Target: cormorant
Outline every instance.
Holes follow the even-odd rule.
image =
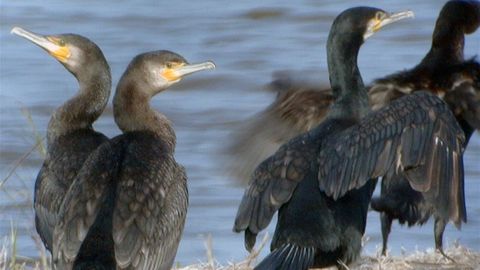
[[[439,15],[432,39],[432,47],[421,63],[412,69],[404,71],[376,80],[368,86],[371,109],[377,110],[398,98],[421,90],[430,91],[444,100],[450,107],[466,136],[465,147],[474,130],[480,129],[480,64],[475,59],[465,60],[463,55],[464,35],[472,33],[479,27],[480,21],[479,1],[456,0],[447,2]],[[276,100],[265,110],[246,122],[234,136],[233,145],[228,152],[233,153],[232,170],[233,175],[245,182],[259,163],[275,151],[281,144],[321,123],[324,119],[330,105],[333,101],[333,95],[330,88],[309,84],[283,73],[276,75],[270,87],[279,93]],[[437,250],[448,258],[443,251],[442,242],[445,226],[450,218],[458,228],[467,216],[451,217],[436,208],[435,199],[426,197],[420,192],[415,190],[401,177],[392,177],[382,183],[382,197],[372,199],[372,208],[381,212],[383,243],[382,253],[386,254],[388,237],[393,219],[398,219],[402,224],[407,222],[409,226],[421,225],[427,221],[433,213],[435,217],[434,235]]]
[[[108,140],[106,136],[94,130],[92,124],[101,114],[105,108],[110,94],[111,84],[110,68],[100,48],[94,43],[85,37],[74,34],[64,34],[43,36],[15,26],[11,32],[25,38],[44,49],[74,75],[78,81],[80,88],[77,94],[55,110],[48,124],[47,137],[47,154],[41,169],[36,179],[34,197],[35,220],[36,228],[46,248],[52,252],[52,236],[55,224],[57,223],[59,210],[65,194],[88,156],[102,143]]]
[[[113,102],[115,122],[124,133],[103,144],[89,157],[66,196],[62,206],[60,219],[54,231],[53,261],[57,269],[166,269],[170,269],[173,263],[184,225],[188,202],[187,179],[184,168],[174,160],[176,137],[170,122],[165,116],[152,108],[149,103],[151,98],[179,81],[186,75],[215,67],[214,63],[189,64],[181,55],[168,51],[155,51],[138,55],[131,62],[119,81]]]
[[[375,109],[380,108],[388,104],[393,100],[419,90],[427,90],[443,98],[450,107],[466,136],[465,147],[475,129],[480,129],[480,64],[474,59],[464,60],[464,35],[472,33],[480,26],[480,1],[457,0],[447,2],[440,12],[433,33],[431,49],[419,64],[410,70],[400,72],[375,81],[370,89],[369,95]],[[447,211],[448,207],[436,197],[432,197],[415,189],[401,175],[392,175],[383,177],[381,188],[381,196],[372,198],[371,207],[380,213],[383,242],[381,254],[386,255],[388,238],[393,220],[397,218],[402,225],[407,222],[408,226],[422,225],[433,215],[435,220],[434,231],[435,247],[441,254],[450,259],[443,251],[443,235],[447,221],[452,220],[456,227],[460,228],[462,221],[466,223],[467,217],[464,209],[459,215],[454,211]],[[464,208],[463,190],[463,183],[460,187],[463,196],[454,202]]]
[[[329,86],[320,87],[303,79],[296,78],[282,72],[278,72],[274,74],[274,80],[268,85],[268,89],[277,93],[275,101],[264,110],[239,125],[235,132],[231,133],[230,145],[227,147],[226,152],[230,159],[228,160],[227,173],[239,180],[246,185],[254,170],[260,163],[277,150],[283,144],[294,137],[310,130],[322,122],[326,117],[328,110],[334,99],[331,90]]]
[[[245,246],[250,251],[255,242],[257,233],[268,225],[275,212],[279,211],[277,224],[271,247],[271,253],[255,269],[304,269],[334,265],[341,267],[341,262],[349,264],[357,258],[361,249],[361,239],[365,229],[368,206],[376,182],[375,178],[388,174],[405,174],[412,185],[426,192],[440,192],[440,197],[448,202],[461,196],[459,187],[463,181],[463,149],[464,135],[446,104],[436,96],[425,92],[416,93],[394,101],[388,106],[375,112],[370,112],[367,93],[357,66],[358,51],[364,40],[386,25],[413,15],[411,11],[390,14],[376,8],[358,7],[343,11],[334,21],[329,34],[327,45],[328,66],[331,85],[335,99],[325,121],[310,131],[294,138],[285,144],[273,155],[260,164],[255,171],[239,207],[234,226],[236,232],[245,231]],[[444,189],[444,184],[438,191],[439,183],[444,183],[452,189]],[[465,208],[454,208],[459,215]]]

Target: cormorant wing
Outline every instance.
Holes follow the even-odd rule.
[[[59,220],[54,233],[54,263],[57,269],[70,269],[79,254],[80,248],[88,253],[83,246],[87,245],[104,245],[108,251],[115,250],[115,264],[122,268],[137,269],[164,269],[165,265],[170,265],[176,254],[176,247],[182,231],[188,202],[188,194],[186,194],[186,175],[184,169],[176,163],[171,154],[165,151],[163,144],[142,144],[143,137],[139,137],[140,144],[133,142],[122,135],[102,145],[90,156],[66,195],[63,203]],[[146,147],[152,151],[144,151]]]
[[[48,250],[52,251],[54,230],[59,218],[61,205],[69,188],[76,178],[78,173],[90,154],[100,145],[109,139],[102,134],[91,129],[81,129],[60,137],[48,145],[48,153],[35,182],[35,197],[34,201],[35,215],[35,223],[37,231]]]
[[[371,113],[361,120],[359,124],[353,126],[322,144],[318,157],[319,167],[318,179],[320,189],[335,199],[341,197],[348,191],[362,186],[370,179],[389,174],[400,174],[408,180],[412,188],[433,197],[435,202],[439,204],[439,209],[448,213],[452,220],[466,219],[464,198],[463,151],[465,137],[462,131],[447,104],[437,97],[427,92],[420,91],[394,101],[388,106]]]
[[[59,186],[52,183],[48,178],[52,176],[45,173],[49,170],[48,166],[49,160],[44,163],[38,175],[35,183],[44,183],[44,186],[41,190],[39,186],[35,188],[35,201],[34,205],[35,211],[35,223],[36,229],[43,242],[46,246],[48,250],[52,250],[52,244],[53,230],[58,219],[58,214],[50,210],[55,208],[54,204],[59,203],[60,197],[53,198],[46,194],[56,194],[63,191]],[[58,201],[54,199],[58,198]]]
[[[288,70],[284,70],[282,71],[275,71],[272,75],[272,81],[267,85],[267,89],[277,93],[277,95],[281,95],[287,92],[297,92],[305,91],[310,92],[315,91],[322,92],[326,91],[331,93],[330,85],[328,81],[328,77],[324,77],[327,79],[322,81],[310,76],[311,72],[304,72]]]
[[[173,263],[178,245],[183,229],[188,199],[186,184],[186,175],[184,169],[176,163],[171,154],[160,151],[152,151],[159,154],[152,158],[141,159],[145,152],[132,149],[124,163],[124,169],[117,190],[116,206],[113,215],[113,238],[115,245],[115,255],[117,264],[122,268],[129,266],[135,269],[165,269]],[[135,166],[126,166],[133,163]],[[156,145],[149,145],[150,148]]]
[[[118,154],[114,149],[112,143],[108,141],[99,146],[95,152],[93,152],[85,162],[82,168],[66,194],[60,209],[58,222],[55,228],[53,236],[53,263],[57,269],[71,269],[83,242],[86,237],[98,214],[108,192],[108,189],[119,169],[121,158],[117,156]]]
[[[409,71],[405,72],[399,72],[378,80],[374,81],[368,88],[368,93],[370,106],[373,110],[377,110],[384,107],[389,105],[393,101],[406,95],[410,94],[415,90],[410,86],[403,86],[398,84],[395,79],[401,80],[403,79],[408,81],[411,75]]]
[[[441,70],[441,74],[448,74],[447,79],[433,74],[429,75],[436,78],[437,83],[441,86],[433,85],[431,80],[425,80],[420,74],[425,71],[414,69],[407,71],[402,71],[377,80],[369,87],[369,99],[372,110],[377,110],[387,105],[394,100],[422,89],[428,88],[430,92],[435,93],[444,100],[450,107],[457,119],[462,119],[475,129],[480,129],[480,64],[473,58],[469,60],[452,66],[447,66],[445,70]],[[448,85],[446,89],[444,85]]]
[[[469,125],[475,129],[480,130],[480,63],[476,62],[475,59],[471,59],[454,67],[456,73],[460,74],[458,79],[452,89],[446,93],[444,99],[451,107],[457,119],[464,119]]]
[[[234,226],[234,231],[239,232],[245,230],[245,241],[246,247],[249,251],[253,247],[255,238],[248,237],[252,234],[255,235],[260,231],[268,226],[275,212],[285,203],[289,201],[298,183],[303,180],[310,164],[310,159],[314,158],[316,147],[312,146],[313,140],[309,139],[310,133],[305,133],[283,146],[273,155],[261,163],[255,171],[239,206]]]
[[[311,84],[293,78],[282,73],[274,74],[274,80],[270,83],[269,88],[277,93],[275,101],[264,110],[242,123],[232,136],[232,142],[227,151],[231,157],[229,171],[232,175],[246,184],[249,180],[256,167],[264,160],[274,153],[281,145],[293,138],[315,127],[323,121],[330,106],[334,99],[330,88]]]

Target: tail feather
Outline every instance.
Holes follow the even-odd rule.
[[[252,250],[255,244],[256,240],[257,234],[252,232],[247,228],[245,231],[244,239],[245,247],[249,252],[252,252]]]
[[[111,266],[106,266],[103,262],[91,261],[92,262],[87,262],[81,263],[75,266],[74,269],[75,270],[114,270],[116,269],[115,266],[109,265]]]
[[[371,200],[370,205],[373,210],[379,212],[387,212],[387,209],[390,210],[390,209],[386,207],[385,203],[383,199],[384,198],[378,197],[373,197]]]
[[[378,212],[384,213],[388,215],[394,219],[398,219],[400,224],[404,224],[406,223],[410,226],[417,225],[423,225],[429,218],[433,212],[433,207],[426,203],[421,193],[417,192],[412,189],[412,192],[418,193],[418,199],[413,198],[413,196],[410,196],[410,200],[396,200],[386,196],[380,197],[375,197],[371,199],[370,205],[372,209]]]
[[[285,245],[284,245],[270,253],[267,257],[254,268],[256,270],[306,270],[313,266],[315,253],[315,247],[300,247],[290,243]]]

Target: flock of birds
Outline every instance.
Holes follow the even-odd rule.
[[[475,32],[480,24],[480,2],[473,0],[453,0],[446,3],[440,13],[433,33],[432,47],[420,64],[411,69],[376,80],[365,87],[357,65],[358,52],[364,41],[385,26],[413,16],[411,11],[389,13],[376,8],[358,7],[345,10],[333,21],[327,41],[328,69],[331,87],[322,89],[304,85],[293,78],[280,77],[271,84],[279,93],[274,103],[237,133],[230,151],[234,154],[233,170],[239,178],[249,180],[233,226],[235,232],[245,232],[245,249],[252,250],[258,233],[267,227],[276,211],[278,219],[270,253],[254,269],[305,269],[335,265],[340,269],[359,258],[369,207],[381,213],[384,255],[387,249],[387,241],[393,219],[409,225],[422,224],[433,215],[435,219],[435,246],[443,255],[442,238],[446,223],[451,221],[458,227],[467,220],[464,192],[463,153],[473,132],[480,127],[480,64],[475,59],[465,60],[463,55],[464,35]],[[41,35],[16,27],[11,31],[43,48],[77,78],[80,88],[77,94],[55,110],[49,122],[47,134],[47,155],[36,180],[34,203],[36,228],[45,246],[52,254],[52,264],[55,269],[168,269],[172,267],[185,222],[188,203],[186,170],[174,160],[176,137],[168,119],[149,105],[150,99],[187,75],[216,67],[211,61],[191,65],[181,55],[168,51],[156,51],[140,54],[132,60],[118,83],[113,101],[114,120],[123,133],[111,139],[91,128],[107,105],[112,84],[109,66],[100,48],[87,38],[75,34]],[[372,198],[377,180],[381,177],[381,197]]]

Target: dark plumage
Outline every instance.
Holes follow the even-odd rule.
[[[191,73],[216,67],[210,62],[191,65],[180,55],[167,51],[156,51],[138,55],[132,61],[120,79],[114,99],[114,111],[115,121],[123,133],[100,146],[88,159],[65,197],[61,210],[61,216],[54,232],[53,242],[54,246],[53,258],[56,269],[159,269],[170,269],[173,263],[184,225],[188,202],[187,179],[184,168],[174,160],[176,137],[169,121],[165,116],[151,108],[149,102],[152,97],[180,80],[184,76]]]
[[[239,207],[234,227],[235,232],[245,231],[245,244],[248,251],[253,247],[257,233],[268,225],[274,213],[278,210],[278,220],[271,246],[271,253],[255,269],[304,269],[334,265],[341,267],[339,261],[349,264],[359,256],[362,236],[365,230],[367,210],[377,177],[395,174],[405,176],[415,188],[434,194],[439,183],[445,183],[445,179],[454,179],[449,184],[453,189],[440,188],[440,198],[445,200],[462,199],[458,185],[463,184],[462,145],[465,139],[451,112],[443,101],[432,95],[424,92],[416,93],[400,99],[378,111],[369,114],[368,96],[357,66],[358,51],[364,40],[385,25],[412,15],[408,12],[390,14],[375,8],[360,7],[346,10],[336,18],[331,28],[327,44],[328,65],[333,95],[335,100],[324,122],[310,131],[287,142],[277,152],[261,163],[255,171]],[[461,214],[464,209],[452,207],[456,213]]]
[[[411,93],[420,89],[426,89],[441,97],[447,102],[466,136],[465,147],[474,130],[480,128],[480,64],[474,60],[464,60],[464,35],[476,31],[480,24],[480,1],[456,0],[447,2],[441,10],[433,33],[431,49],[420,63],[413,69],[397,73],[375,81],[373,86],[370,90],[370,98],[381,107],[394,99]],[[386,176],[382,182],[380,197],[373,198],[371,204],[373,209],[380,212],[383,239],[382,254],[386,255],[388,237],[393,219],[398,219],[401,224],[406,223],[410,226],[423,224],[433,215],[435,219],[434,232],[436,250],[448,258],[443,251],[442,239],[446,224],[450,220],[459,228],[467,219],[463,195],[463,183],[455,188],[461,188],[461,198],[456,198],[452,201],[442,201],[439,197],[424,193],[412,186],[401,176]],[[449,183],[440,182],[442,188],[452,188]],[[460,213],[450,210],[456,206],[464,209]],[[454,205],[444,205],[448,202]]]
[[[294,80],[290,77],[285,77],[283,73],[278,73],[275,80],[268,87],[277,93],[276,100],[262,112],[256,115],[249,120],[239,126],[236,132],[232,134],[231,143],[227,151],[231,158],[227,169],[234,177],[247,183],[253,171],[260,163],[277,150],[283,144],[294,137],[307,131],[315,127],[325,119],[329,108],[334,99],[329,87],[318,88],[316,85],[307,85],[304,81]]]
[[[448,1],[440,13],[433,35],[432,47],[421,63],[412,69],[404,71],[376,80],[368,88],[371,108],[377,110],[387,105],[394,100],[421,90],[429,91],[441,98],[448,104],[465,134],[467,143],[473,132],[480,127],[480,65],[476,59],[465,60],[463,55],[464,35],[475,32],[480,22],[479,1]],[[234,152],[234,157],[232,162],[233,174],[244,182],[261,160],[271,154],[290,138],[309,130],[314,126],[322,122],[334,95],[329,88],[307,85],[302,81],[283,75],[270,84],[280,93],[274,103],[268,108],[242,126],[241,131],[234,135]],[[382,197],[372,199],[372,209],[382,212],[383,254],[386,254],[388,234],[393,219],[399,219],[400,223],[407,223],[411,226],[416,224],[420,225],[426,222],[433,213],[436,219],[435,232],[436,248],[442,253],[442,237],[445,226],[449,219],[436,208],[433,199],[411,188],[410,184],[399,176],[392,176],[386,181],[382,182]],[[450,218],[459,228],[462,221],[466,221],[466,216]],[[267,124],[257,124],[257,120]],[[312,102],[304,103],[309,98]],[[276,132],[268,132],[267,128]],[[284,101],[289,101],[286,106]],[[274,129],[269,125],[275,125]]]
[[[62,64],[77,78],[80,88],[77,95],[73,97],[56,109],[49,122],[47,133],[47,155],[36,180],[34,197],[35,219],[36,228],[44,244],[48,250],[52,251],[52,234],[58,219],[59,210],[65,194],[88,156],[102,143],[108,140],[106,136],[94,130],[92,124],[102,113],[107,103],[110,94],[111,82],[110,68],[103,54],[98,46],[86,38],[75,34],[66,34],[47,36],[39,35],[20,28],[14,27],[11,32],[31,41],[45,50]]]

